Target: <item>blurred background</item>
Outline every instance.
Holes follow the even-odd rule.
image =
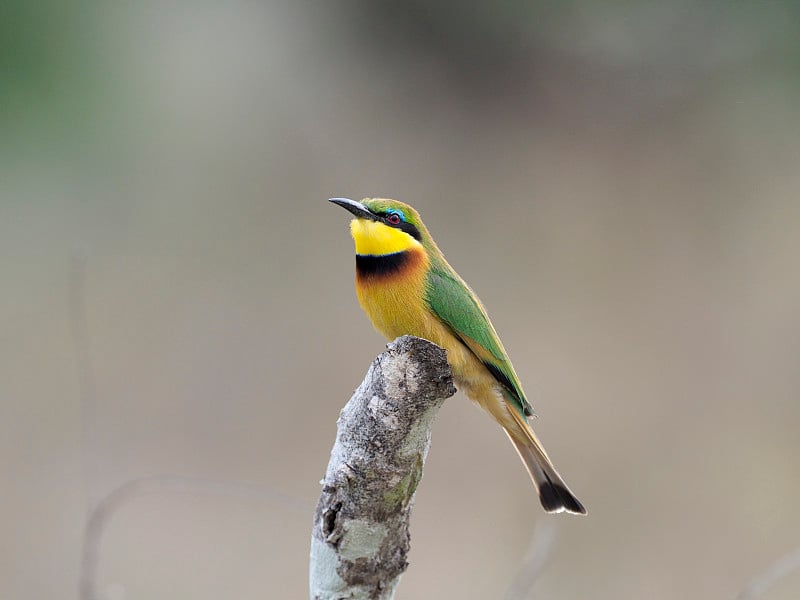
[[[478,2],[144,2],[123,4],[13,0],[0,7],[0,414],[0,598],[76,598],[87,511],[127,480],[153,476],[185,477],[194,484],[148,488],[118,506],[104,528],[97,561],[96,585],[102,599],[305,598],[311,520],[340,410],[384,345],[356,304],[347,213],[325,202],[328,197],[392,196],[417,206],[448,258],[486,303],[539,415],[536,428],[562,473],[590,511],[588,519],[544,515],[520,461],[498,427],[460,394],[448,401],[438,420],[412,523],[411,564],[397,598],[502,598],[539,521],[557,520],[557,544],[533,592],[540,598],[734,598],[751,578],[800,544],[800,368],[800,74],[800,4],[785,2]],[[792,600],[800,595],[800,573],[779,581],[764,597]]]

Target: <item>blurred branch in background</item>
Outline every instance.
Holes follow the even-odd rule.
[[[527,600],[530,596],[533,587],[544,567],[554,548],[557,535],[557,527],[555,521],[548,517],[542,517],[537,524],[533,534],[527,551],[515,577],[508,589],[504,598],[506,600]]]
[[[97,575],[103,534],[111,518],[120,508],[145,495],[172,493],[184,493],[221,496],[247,499],[251,498],[285,506],[304,512],[311,510],[301,502],[268,487],[230,481],[219,481],[168,475],[140,477],[125,482],[104,497],[96,497],[92,487],[97,481],[97,457],[101,455],[95,442],[98,424],[96,418],[97,402],[96,385],[91,358],[85,293],[86,279],[87,252],[73,256],[70,277],[70,322],[80,386],[80,398],[82,421],[82,453],[83,475],[87,501],[87,512],[79,576],[79,599],[84,600],[98,600],[102,597],[97,588]]]
[[[431,426],[443,402],[456,392],[444,350],[428,341],[404,335],[392,343],[372,364],[365,378],[341,412],[336,439],[323,483],[323,489],[314,517],[309,575],[310,595],[313,600],[337,600],[343,598],[388,600],[392,598],[400,577],[408,566],[407,557],[410,547],[409,521],[415,492],[422,476],[431,438]]]
[[[72,337],[79,383],[81,423],[81,461],[88,517],[99,499],[95,497],[92,485],[98,475],[97,456],[93,451],[96,447],[97,415],[97,400],[96,385],[91,356],[86,303],[86,284],[88,252],[84,250],[73,255],[69,280],[69,312]]]
[[[103,534],[112,516],[122,507],[141,497],[154,494],[179,493],[210,495],[248,499],[264,500],[301,511],[310,510],[302,502],[267,487],[229,481],[217,481],[186,477],[164,475],[138,478],[125,482],[102,499],[90,513],[84,531],[84,540],[80,566],[79,587],[79,600],[99,600],[103,597],[97,590],[97,575]]]
[[[793,551],[787,554],[771,565],[765,570],[750,581],[750,582],[737,597],[736,600],[754,600],[758,598],[779,580],[800,569],[800,546]]]

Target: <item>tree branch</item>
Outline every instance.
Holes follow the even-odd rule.
[[[312,534],[309,583],[311,600],[387,600],[392,598],[401,574],[405,571],[410,544],[409,521],[414,494],[421,478],[430,442],[432,423],[442,403],[456,392],[444,350],[429,342],[416,337],[404,336],[392,343],[372,364],[364,380],[340,414],[337,433],[314,518]]]

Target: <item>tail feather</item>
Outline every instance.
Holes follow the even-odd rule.
[[[556,470],[546,453],[544,449],[527,422],[513,407],[508,410],[513,416],[525,438],[521,440],[506,429],[508,436],[522,460],[538,491],[541,504],[545,511],[553,513],[564,512],[583,515],[587,514],[587,510],[571,491]]]

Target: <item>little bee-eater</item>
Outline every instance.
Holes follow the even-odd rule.
[[[527,420],[533,413],[514,368],[480,300],[446,260],[415,209],[399,201],[388,199],[366,199],[361,202],[340,198],[329,200],[354,214],[350,227],[356,250],[356,290],[359,302],[377,330],[389,339],[408,334],[432,341],[445,349],[457,387],[492,416],[504,429],[526,467],[538,491],[541,503],[546,511],[586,514],[586,509],[570,490],[553,465]]]

